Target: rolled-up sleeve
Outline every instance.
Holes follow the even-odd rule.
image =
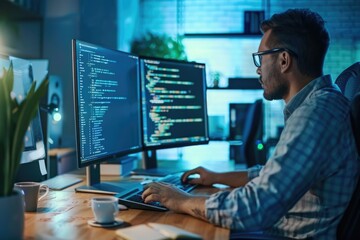
[[[265,188],[260,188],[253,182],[251,182],[244,187],[238,188],[231,191],[222,191],[212,195],[206,200],[206,213],[207,219],[212,223],[224,227],[239,230],[258,230],[266,228],[272,225],[280,218],[284,211],[283,207],[278,199],[279,195],[275,191],[273,192]]]
[[[255,178],[258,177],[261,170],[263,166],[259,165],[256,165],[252,167],[247,169],[247,172],[249,181],[250,181]]]

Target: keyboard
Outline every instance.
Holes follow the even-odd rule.
[[[81,178],[78,178],[71,175],[66,174],[62,174],[46,180],[41,182],[42,184],[46,184],[50,189],[55,190],[61,190],[76,184],[83,181]]]
[[[130,208],[146,210],[161,211],[165,211],[169,210],[166,207],[162,206],[160,202],[156,202],[146,203],[143,200],[141,196],[142,196],[143,189],[138,188],[124,195],[123,196],[119,194],[115,195],[119,200],[118,202]],[[161,182],[165,182],[173,185],[186,192],[189,192],[193,190],[197,185],[185,183],[182,183],[180,179],[182,173],[176,173],[178,174],[173,174],[160,178],[154,181]]]

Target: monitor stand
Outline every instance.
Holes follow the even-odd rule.
[[[162,177],[170,174],[174,174],[176,171],[168,169],[169,168],[159,168],[157,165],[157,161],[156,150],[147,150],[149,151],[144,151],[142,154],[142,169],[135,169],[130,173],[133,175],[138,175],[153,176]]]
[[[136,182],[116,181],[101,182],[100,177],[100,164],[95,164],[90,166],[86,167],[86,185],[85,185],[75,188],[75,191],[78,192],[96,193],[103,194],[108,194],[112,195],[117,194],[125,194],[132,191],[137,188],[143,189],[143,187],[140,183]]]

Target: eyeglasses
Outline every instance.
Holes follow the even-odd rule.
[[[297,55],[291,50],[286,48],[275,48],[268,50],[254,53],[252,54],[254,63],[256,67],[261,67],[262,56],[268,54],[272,54],[277,53],[282,51],[286,51],[295,56]]]

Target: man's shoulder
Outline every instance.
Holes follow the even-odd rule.
[[[322,88],[313,91],[303,103],[299,110],[307,112],[311,114],[315,114],[321,117],[327,117],[342,119],[346,118],[349,113],[350,105],[349,101],[336,87],[331,86]]]
[[[319,105],[324,105],[328,108],[334,108],[338,107],[342,108],[345,107],[345,108],[349,107],[349,101],[335,85],[330,85],[332,86],[328,86],[321,88],[317,89],[311,93],[308,97],[305,102],[311,103],[312,104],[316,106]]]

